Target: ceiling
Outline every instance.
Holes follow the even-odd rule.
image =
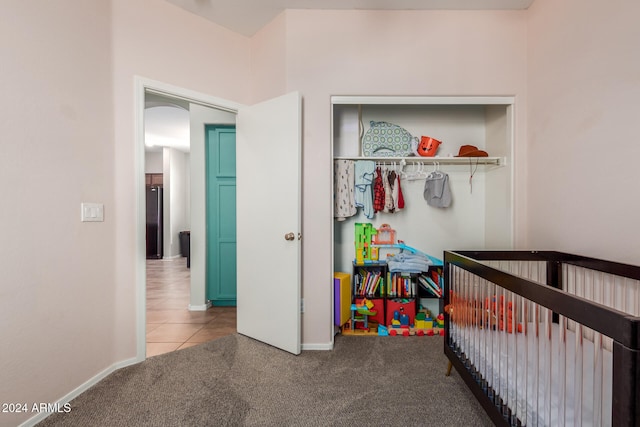
[[[286,9],[348,10],[512,10],[527,9],[535,0],[165,0],[171,3],[245,36],[252,36],[269,22]]]
[[[527,9],[535,0],[165,0],[168,2],[245,36],[252,36],[264,26],[286,9],[349,10],[510,10]],[[145,125],[145,151],[161,151],[163,147],[171,147],[189,153],[189,103],[147,92],[146,96]]]
[[[144,130],[145,136],[145,151],[150,152],[155,152],[162,151],[162,147],[168,147],[177,149],[184,152],[190,152],[190,116],[188,103],[177,99],[162,96],[146,92],[145,97]]]

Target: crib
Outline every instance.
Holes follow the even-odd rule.
[[[552,251],[446,251],[444,255],[445,287],[445,354],[496,425],[522,426],[639,426],[640,419],[640,267]]]

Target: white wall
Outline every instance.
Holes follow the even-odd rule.
[[[188,203],[190,189],[188,185],[190,182],[189,178],[190,174],[188,167],[188,154],[179,150],[173,149],[171,168],[171,174],[172,178],[171,187],[171,193],[172,195],[170,203],[171,213],[171,225],[170,254],[175,257],[181,256],[181,252],[179,234],[182,231],[188,231],[190,211],[190,207]]]
[[[331,255],[332,191],[330,132],[330,95],[515,95],[517,106],[515,114],[516,166],[516,219],[523,209],[521,196],[524,185],[525,132],[526,78],[526,11],[455,11],[394,11],[315,11],[291,10],[286,12],[286,90],[299,90],[303,95],[303,236],[303,294],[305,301],[305,312],[303,318],[303,345],[328,344],[332,340],[331,303],[332,263]],[[516,246],[520,241],[523,225],[516,223]]]
[[[0,127],[3,133],[0,148],[0,181],[2,185],[2,202],[0,206],[0,270],[3,274],[0,283],[0,402],[53,402],[115,362],[132,355],[115,354],[117,336],[113,333],[114,320],[119,313],[115,285],[117,271],[115,259],[118,223],[113,184],[115,178],[111,19],[110,3],[73,1],[39,2],[8,0],[0,3],[0,43],[2,94],[4,102],[0,106]],[[104,203],[104,222],[82,223],[80,219],[80,202]],[[35,413],[12,414],[0,412],[0,425],[16,425]]]
[[[159,152],[145,152],[145,173],[163,173],[163,154],[160,150]]]
[[[185,185],[188,190],[185,197],[186,211],[185,226],[184,230],[190,230],[191,226],[191,154],[186,152],[185,157],[185,166],[188,171],[185,177]]]
[[[287,90],[286,58],[287,54],[287,26],[286,13],[282,13],[259,31],[251,39],[251,102],[255,103],[284,94]]]
[[[164,216],[163,220],[163,258],[171,258],[180,256],[180,248],[179,233],[188,229],[188,216],[190,213],[190,208],[187,203],[190,189],[187,185],[190,172],[187,166],[186,153],[173,148],[163,147],[164,168],[163,181],[163,204],[164,208],[163,212]]]
[[[136,358],[136,299],[145,297],[137,294],[135,282],[144,278],[144,246],[137,245],[138,209],[143,209],[144,167],[136,166],[144,151],[135,145],[134,77],[139,75],[247,104],[249,96],[250,40],[160,0],[138,0],[29,2],[9,0],[1,2],[0,50],[3,60],[0,77],[5,84],[1,109],[3,141],[0,145],[0,180],[5,183],[0,218],[3,242],[0,253],[3,278],[0,284],[0,319],[3,349],[0,353],[0,402],[54,402],[115,365]],[[104,202],[106,220],[101,223],[80,223],[80,202]],[[0,425],[17,425],[34,414],[0,414]]]
[[[637,162],[640,157],[638,101],[640,97],[640,58],[638,54],[640,3],[633,0],[618,0],[611,2],[592,0],[536,0],[529,11],[528,88],[529,97],[528,110],[529,177],[528,182],[528,246],[540,249],[554,249],[635,264],[640,260],[640,241],[637,236],[640,201],[638,194]]]

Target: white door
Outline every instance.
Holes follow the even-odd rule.
[[[299,93],[295,92],[267,101],[239,109],[237,117],[236,152],[237,174],[237,331],[242,334],[295,354],[300,354],[301,340],[301,243],[299,238],[301,231],[301,98]]]

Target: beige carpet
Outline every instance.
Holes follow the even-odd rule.
[[[71,413],[54,414],[42,422],[41,426],[326,426],[470,426],[493,425],[455,370],[449,378],[444,375],[447,361],[443,353],[443,337],[359,337],[337,336],[334,351],[303,351],[301,355],[295,356],[240,335],[235,334],[179,351],[150,358],[143,363],[122,369],[112,374],[73,401]]]

